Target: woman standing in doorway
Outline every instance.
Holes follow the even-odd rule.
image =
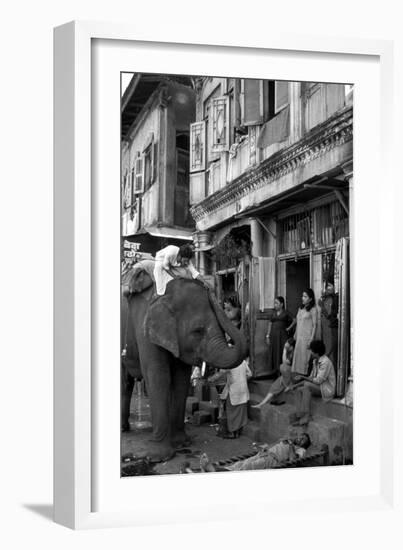
[[[321,319],[322,339],[325,345],[326,350],[326,354],[337,369],[338,334],[338,295],[336,294],[333,280],[328,279],[325,284],[325,291],[322,297],[319,301],[319,305],[321,309]]]
[[[308,373],[308,366],[310,355],[310,344],[315,338],[318,321],[318,315],[315,300],[315,296],[312,289],[306,289],[302,294],[302,304],[297,312],[296,323],[296,331],[294,337],[296,342],[292,366],[292,372],[305,375]]]
[[[274,313],[270,320],[269,329],[266,335],[266,341],[270,348],[270,357],[272,370],[278,371],[279,368],[282,362],[282,358],[284,346],[289,336],[288,333],[293,324],[293,319],[289,312],[285,308],[285,299],[281,296],[277,296],[274,302]]]

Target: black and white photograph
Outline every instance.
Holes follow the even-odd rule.
[[[350,216],[353,182],[353,84],[121,72],[121,476],[136,476],[353,465],[353,361],[351,348],[350,273]]]

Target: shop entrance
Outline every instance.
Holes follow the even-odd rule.
[[[303,290],[310,287],[310,263],[309,258],[301,258],[296,261],[294,259],[286,262],[286,288],[287,308],[292,315],[296,315],[297,311],[301,304],[301,298]]]

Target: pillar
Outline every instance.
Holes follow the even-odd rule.
[[[263,248],[262,229],[257,219],[253,218],[250,220],[251,234],[251,255],[255,257],[263,256]]]
[[[352,160],[342,166],[345,177],[345,181],[349,182],[348,183],[349,191],[349,212],[352,212],[353,192],[353,162]],[[350,374],[349,374],[345,399],[346,404],[353,407],[353,369],[354,357],[350,351]],[[353,350],[354,332],[354,319],[353,317],[354,313],[353,308],[350,307],[350,323],[351,325],[350,329],[351,339],[350,346],[350,350]],[[354,291],[353,286],[353,281],[350,277],[350,301]],[[350,246],[350,267],[351,265],[351,248]],[[351,267],[350,272],[351,274]]]
[[[302,119],[303,113],[302,109],[301,88],[301,82],[290,82],[289,86],[290,100],[290,135],[292,143],[298,141],[302,136]]]

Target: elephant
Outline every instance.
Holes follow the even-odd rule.
[[[125,271],[122,275],[121,312],[121,347],[123,351],[121,362],[121,430],[124,432],[130,429],[129,421],[130,411],[130,404],[134,387],[135,380],[139,380],[143,379],[140,363],[138,348],[129,308],[130,300],[133,300],[133,306],[137,302],[142,303],[144,299],[149,300],[152,294],[153,286],[153,277],[154,261],[149,260],[145,260],[136,264],[130,269]],[[144,292],[142,296],[139,295]]]
[[[156,297],[150,282],[152,278],[152,267],[138,263],[124,284],[128,300],[129,314],[133,339],[137,348],[140,366],[150,401],[153,431],[148,458],[154,462],[169,460],[175,454],[175,450],[188,443],[184,425],[186,401],[189,391],[190,379],[192,366],[199,365],[204,361],[217,368],[230,369],[238,366],[247,355],[247,346],[243,335],[226,317],[224,312],[211,292],[202,282],[190,278],[178,277],[167,283],[165,295]],[[226,333],[232,339],[233,345],[227,345]]]

